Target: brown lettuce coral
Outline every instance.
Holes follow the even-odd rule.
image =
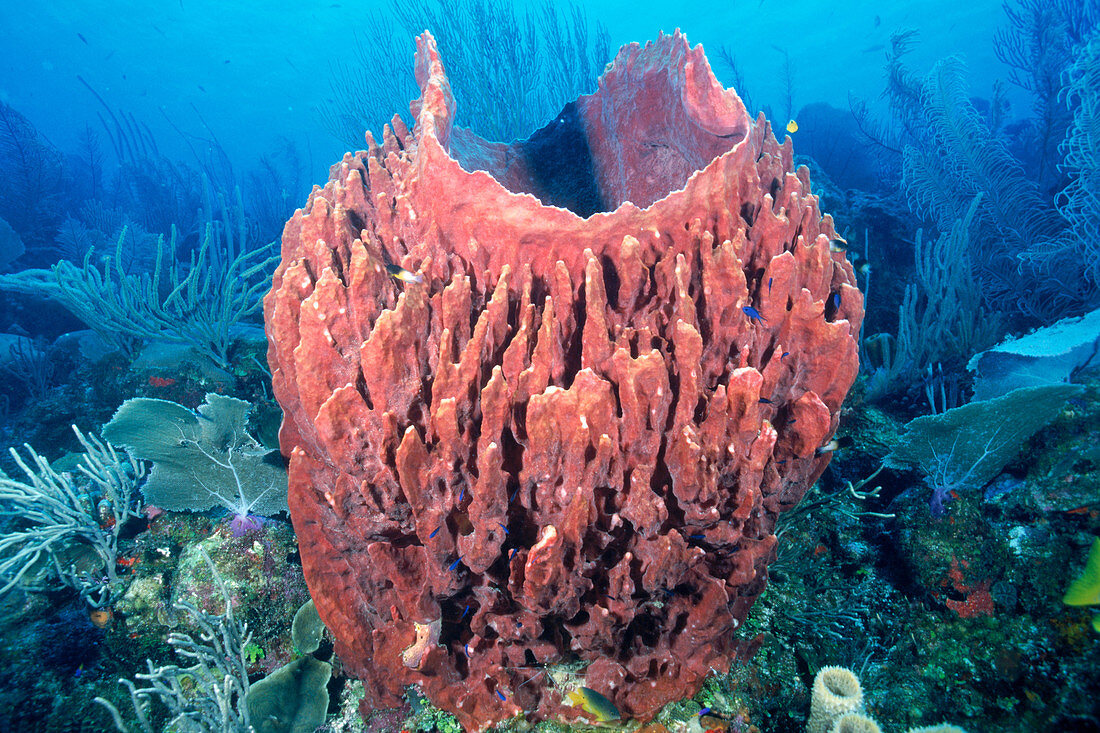
[[[752,121],[736,94],[716,83],[702,51],[678,34],[622,49],[592,95],[580,98],[526,142],[492,144],[452,125],[455,105],[434,41],[428,33],[418,39],[416,125],[411,132],[398,119],[368,151],[346,155],[283,231],[282,262],[264,304],[276,395],[285,411],[281,445],[290,459],[290,504],[307,581],[345,667],[366,681],[366,706],[393,706],[410,683],[473,729],[518,714],[577,717],[541,670],[564,659],[588,662],[583,683],[613,701],[625,717],[647,718],[666,702],[694,693],[711,670],[726,667],[735,653],[735,630],[764,586],[777,514],[797,503],[829,459],[815,452],[835,431],[840,404],[856,375],[862,300],[850,265],[830,247],[834,223],[820,214],[805,169],[793,170],[791,145],[777,143],[765,118]],[[423,277],[390,278],[386,265]]]

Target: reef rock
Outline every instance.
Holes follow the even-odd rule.
[[[735,630],[765,585],[778,513],[795,505],[829,460],[815,451],[834,433],[841,402],[855,378],[862,302],[850,264],[830,247],[834,223],[820,212],[805,169],[793,170],[791,143],[778,144],[766,119],[752,120],[735,93],[718,85],[702,52],[679,33],[622,49],[591,96],[581,97],[527,141],[499,145],[452,126],[456,106],[434,40],[427,32],[418,41],[413,131],[395,117],[380,143],[344,158],[284,228],[281,264],[264,304],[275,393],[285,412],[280,442],[289,460],[290,506],[309,588],[346,668],[365,680],[365,706],[394,707],[410,683],[472,730],[527,711],[537,717],[580,717],[541,670],[560,661],[587,661],[582,683],[612,700],[625,718],[646,719],[665,703],[695,692],[712,669],[724,669],[736,652]]]

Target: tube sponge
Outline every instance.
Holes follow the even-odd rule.
[[[877,723],[872,719],[860,713],[846,713],[835,720],[829,733],[881,733],[881,729]]]
[[[811,712],[805,733],[828,733],[841,716],[861,711],[863,699],[861,686],[855,674],[845,667],[828,666],[820,669],[815,677],[811,692]],[[844,728],[843,732],[862,730],[878,730],[876,725],[874,729]]]

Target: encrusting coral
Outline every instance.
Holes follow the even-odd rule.
[[[364,708],[395,706],[410,683],[472,730],[526,712],[537,718],[583,716],[544,675],[547,664],[587,661],[582,684],[612,701],[624,718],[647,719],[665,703],[695,693],[708,673],[728,665],[738,649],[734,632],[764,587],[778,513],[796,504],[830,459],[821,448],[836,429],[840,405],[855,376],[862,299],[829,217],[821,215],[805,169],[793,171],[791,143],[778,144],[766,119],[752,120],[735,93],[718,85],[702,52],[679,33],[622,49],[592,95],[580,98],[526,142],[490,143],[452,125],[455,103],[434,42],[428,33],[418,39],[416,125],[411,132],[396,117],[380,143],[343,158],[283,231],[282,260],[264,304],[275,393],[285,412],[280,444],[289,458],[290,504],[308,585],[346,669],[366,680]]]

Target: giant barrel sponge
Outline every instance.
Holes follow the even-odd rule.
[[[753,121],[735,93],[718,85],[702,52],[679,33],[621,49],[592,95],[581,97],[527,141],[493,144],[452,125],[456,105],[433,37],[418,38],[413,131],[396,118],[379,143],[343,158],[284,228],[281,264],[264,305],[275,394],[285,412],[280,445],[289,458],[290,506],[307,582],[345,668],[365,681],[365,708],[395,706],[410,683],[473,730],[525,712],[537,718],[582,716],[542,670],[562,662],[586,663],[582,683],[612,701],[624,718],[646,719],[665,703],[695,693],[710,670],[725,668],[737,653],[737,628],[765,586],[778,514],[796,504],[830,459],[816,450],[834,434],[841,402],[855,378],[862,302],[850,264],[830,247],[834,223],[820,212],[805,169],[793,170],[791,143],[778,144],[763,116]]]

